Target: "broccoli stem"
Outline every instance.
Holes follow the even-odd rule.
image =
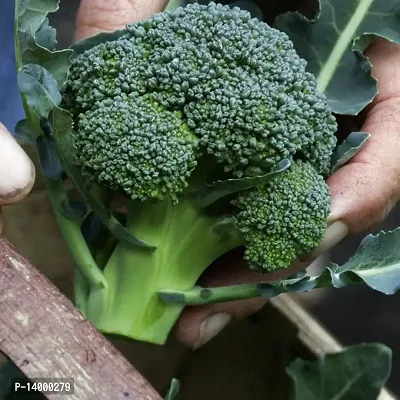
[[[257,284],[239,284],[230,286],[210,288],[196,287],[186,291],[180,291],[165,289],[158,292],[160,298],[167,303],[178,303],[184,305],[199,305],[224,302],[247,299],[256,297],[260,297]]]
[[[83,275],[78,267],[75,267],[74,272],[74,303],[77,308],[83,313],[87,312],[86,311],[87,300],[89,291],[89,286],[87,281]]]
[[[318,276],[298,278],[291,278],[274,282],[262,282],[209,288],[205,288],[197,286],[191,289],[184,291],[180,291],[168,289],[164,289],[158,292],[159,297],[168,304],[172,303],[184,305],[200,305],[248,299],[258,297],[271,298],[285,293],[298,292],[307,292],[314,289],[332,286],[332,281],[326,278],[326,274],[322,274]]]
[[[80,225],[75,221],[64,216],[60,210],[60,205],[65,200],[66,195],[61,178],[54,180],[46,178],[46,187],[47,185],[49,199],[62,234],[67,243],[73,257],[82,275],[88,282],[90,287],[96,289],[105,289],[107,285],[106,280],[93,258],[81,232]]]
[[[88,318],[104,333],[124,335],[133,339],[160,344],[164,343],[185,305],[175,303],[167,304],[156,294],[165,287],[184,291],[193,288],[199,277],[210,264],[226,252],[242,244],[242,237],[235,233],[217,233],[212,229],[220,217],[208,216],[204,211],[197,208],[188,200],[182,199],[176,206],[169,200],[161,202],[130,202],[128,206],[127,228],[131,234],[156,246],[156,250],[135,246],[124,241],[119,242],[103,271],[108,286],[105,307],[100,307],[96,304],[97,299],[89,295],[87,311]]]

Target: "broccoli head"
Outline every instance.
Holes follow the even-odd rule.
[[[245,258],[253,269],[264,272],[288,267],[293,260],[315,248],[323,236],[330,205],[329,191],[323,179],[329,175],[337,125],[324,95],[318,92],[316,78],[306,71],[306,62],[297,55],[287,35],[251,17],[247,11],[211,3],[207,5],[192,4],[172,12],[162,12],[144,21],[129,25],[117,38],[97,45],[73,57],[62,105],[72,114],[74,135],[75,162],[89,182],[125,196],[127,203],[126,229],[136,238],[153,245],[152,250],[120,241],[103,269],[104,276],[109,283],[104,298],[97,293],[88,296],[86,313],[101,330],[159,343],[164,340],[184,305],[165,305],[156,294],[163,288],[191,289],[201,274],[214,261],[235,247],[245,246]],[[197,194],[213,190],[218,193],[213,204],[201,205],[195,201]],[[275,167],[285,158],[291,165],[286,171],[275,174]],[[222,220],[233,223],[220,225]]]
[[[206,6],[192,4],[173,13],[167,12],[157,14],[148,20],[127,26],[127,33],[119,39],[96,46],[74,59],[68,83],[67,102],[76,116],[102,106],[102,99],[113,99],[118,105],[123,94],[136,98],[144,95],[164,110],[181,111],[183,124],[199,138],[201,147],[237,176],[267,172],[283,158],[308,160],[323,176],[329,172],[331,156],[335,143],[336,122],[330,111],[325,97],[316,90],[316,78],[305,70],[306,62],[297,55],[287,35],[251,17],[247,11],[211,3]],[[89,116],[96,118],[97,114],[89,112]],[[132,179],[137,178],[132,170]]]
[[[290,170],[280,175],[266,184],[247,191],[240,194],[235,202],[240,211],[236,217],[236,225],[243,234],[246,242],[245,258],[254,269],[260,271],[271,271],[287,267],[296,257],[307,254],[317,246],[325,233],[326,219],[330,210],[330,199],[328,187],[323,179],[309,163],[298,162],[292,166]]]

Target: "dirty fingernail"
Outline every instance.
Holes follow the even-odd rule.
[[[28,156],[23,150],[12,136],[4,125],[0,123],[0,200],[10,201],[27,193],[32,187],[35,176],[34,167],[32,162]]]
[[[311,254],[312,257],[316,257],[324,253],[328,250],[332,248],[336,245],[348,235],[349,229],[347,225],[342,221],[338,221],[334,222],[330,225],[328,227],[322,240],[319,245]]]
[[[200,329],[200,333],[199,338],[196,342],[193,347],[194,350],[204,345],[221,332],[223,328],[227,326],[232,319],[231,315],[227,313],[218,313],[208,318],[201,324]]]

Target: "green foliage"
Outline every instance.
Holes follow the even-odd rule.
[[[399,0],[319,0],[319,9],[311,20],[296,12],[289,12],[278,17],[275,26],[289,35],[298,54],[308,61],[308,71],[312,73],[317,77],[319,89],[326,94],[330,108],[337,114],[356,115],[370,103],[377,93],[377,86],[376,81],[371,74],[371,64],[363,52],[375,38],[382,37],[394,42],[400,43],[400,25],[398,15]]]
[[[314,361],[306,361],[298,359],[291,363],[286,369],[288,374],[293,379],[293,400],[374,400],[378,398],[379,394],[389,377],[391,369],[392,352],[389,348],[381,344],[370,343],[351,346],[338,353],[328,354],[321,357]]]
[[[400,227],[393,231],[385,232],[381,232],[376,235],[369,235],[364,238],[357,251],[347,262],[340,266],[336,264],[332,264],[330,268],[332,280],[335,287],[339,288],[347,285],[353,282],[363,282],[373,289],[389,295],[397,292],[400,288],[400,250],[398,244],[400,240]]]

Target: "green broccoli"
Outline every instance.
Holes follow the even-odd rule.
[[[214,3],[206,5],[192,4],[172,12],[159,13],[147,20],[127,26],[126,32],[116,39],[95,46],[73,58],[62,104],[72,115],[74,123],[73,143],[76,153],[75,162],[89,182],[126,198],[126,227],[132,235],[156,248],[134,246],[124,241],[118,242],[103,269],[106,287],[89,293],[84,311],[100,330],[154,343],[164,343],[184,305],[179,303],[167,304],[156,294],[163,289],[190,290],[208,266],[224,254],[237,247],[245,247],[245,258],[253,269],[265,272],[288,267],[295,258],[304,255],[318,245],[324,233],[330,205],[329,191],[324,181],[330,170],[332,154],[336,144],[336,122],[330,111],[325,97],[318,92],[315,78],[305,70],[306,62],[297,55],[287,35],[251,17],[248,12]],[[213,201],[199,202],[199,193],[214,191]],[[285,159],[289,169],[277,171],[276,166]]]
[[[306,254],[317,247],[324,233],[326,225],[326,219],[330,210],[330,199],[328,187],[322,178],[310,164],[299,162],[292,166],[291,170],[263,185],[239,194],[235,204],[240,210],[235,219],[236,226],[243,234],[247,245],[244,257],[255,270],[261,271],[278,269],[287,267],[298,255]]]

